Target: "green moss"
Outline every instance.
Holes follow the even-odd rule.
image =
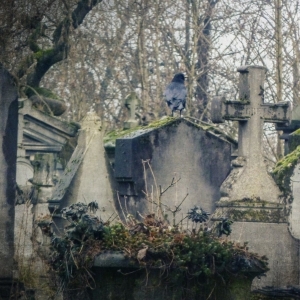
[[[183,119],[179,118],[172,117],[168,117],[160,120],[155,121],[146,126],[141,126],[131,129],[121,130],[117,130],[109,132],[104,138],[104,143],[110,145],[114,146],[116,139],[130,135],[135,133],[142,130],[143,131],[147,132],[148,130],[160,128],[172,124],[172,126],[177,126],[182,120],[186,120],[186,122],[192,126],[194,126],[205,131],[211,132],[219,136],[220,135],[228,141],[235,144],[238,143],[234,139],[224,134],[221,130],[216,127],[212,125],[201,122],[197,122],[198,120],[188,117]]]
[[[109,132],[104,138],[104,143],[110,143],[114,144],[116,140],[117,139],[134,133],[141,130],[144,130],[145,132],[150,129],[160,128],[177,121],[177,123],[180,119],[172,117],[168,117],[161,120],[155,121],[146,126],[137,126],[139,127],[123,130],[117,130]]]
[[[266,209],[247,209],[243,210],[239,209],[232,209],[228,211],[228,218],[234,221],[252,221],[268,223],[276,223],[285,221],[285,218],[283,210],[277,209],[268,210]]]
[[[292,175],[295,167],[299,160],[300,156],[300,146],[298,146],[295,150],[286,156],[277,163],[273,171],[273,176],[276,182],[280,188],[284,193],[286,196],[291,194],[291,191],[290,178]]]
[[[297,135],[300,136],[300,129],[298,129],[291,134],[293,136]]]
[[[245,206],[250,207],[273,207],[276,205],[277,207],[281,207],[281,205],[280,204],[268,202],[264,200],[262,200],[258,197],[253,197],[255,198],[244,198],[240,200],[230,201],[221,201],[217,203],[217,206],[220,207],[241,207]]]
[[[39,60],[44,57],[47,56],[52,55],[54,51],[52,48],[50,49],[42,50],[38,50],[38,51],[34,53],[34,58],[38,60]]]

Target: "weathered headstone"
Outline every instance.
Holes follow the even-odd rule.
[[[0,65],[0,171],[1,169],[0,178],[0,267],[0,295],[1,299],[8,299],[11,286],[11,281],[13,277],[14,240],[14,215],[16,176],[16,165],[18,118],[18,109],[17,90],[14,83],[13,77]]]
[[[252,289],[259,289],[266,286],[273,286],[277,287],[298,284],[298,257],[297,243],[287,231],[287,217],[284,204],[278,187],[268,173],[263,157],[262,146],[263,126],[264,122],[288,123],[290,118],[290,108],[288,103],[269,104],[264,102],[264,83],[266,68],[258,66],[248,66],[237,69],[240,73],[239,95],[240,101],[226,101],[220,98],[215,98],[212,104],[212,119],[216,122],[221,122],[225,119],[239,121],[239,129],[238,157],[232,163],[233,169],[221,187],[221,198],[217,205],[213,218],[227,217],[234,221],[230,238],[240,243],[249,242],[249,250],[268,256],[270,271],[267,272],[267,276],[253,281]]]
[[[230,171],[231,151],[232,144],[212,126],[201,122],[197,124],[186,119],[178,119],[172,118],[159,121],[155,124],[151,124],[148,128],[141,129],[116,140],[115,159],[114,165],[115,169],[115,176],[118,183],[118,194],[124,215],[131,214],[136,218],[151,212],[157,213],[157,204],[160,193],[163,193],[161,201],[164,205],[162,209],[164,214],[168,215],[168,219],[172,224],[173,216],[172,211],[179,205],[181,209],[176,212],[176,223],[185,217],[188,211],[196,205],[211,213],[215,208],[215,202],[220,198],[219,187]],[[172,187],[168,188],[172,182]],[[181,205],[182,200],[186,197]]]

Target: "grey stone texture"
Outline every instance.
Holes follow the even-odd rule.
[[[266,68],[259,66],[247,66],[237,69],[240,74],[239,85],[239,95],[240,101],[226,101],[217,97],[212,104],[212,120],[217,123],[227,120],[239,121],[238,154],[238,159],[233,164],[233,170],[221,186],[222,200],[231,201],[241,200],[245,198],[249,198],[261,200],[269,202],[280,202],[280,192],[273,180],[267,172],[263,157],[262,147],[263,129],[264,122],[289,123],[291,116],[291,110],[288,102],[274,104],[264,103],[264,84]]]
[[[216,221],[222,217],[229,218],[235,222],[232,227],[231,240],[242,243],[249,242],[249,250],[268,257],[270,269],[265,277],[255,279],[252,284],[252,289],[257,290],[267,286],[280,287],[291,285],[297,285],[299,281],[299,266],[298,243],[288,232],[287,213],[282,194],[272,178],[268,173],[263,158],[262,146],[263,126],[264,122],[273,122],[283,124],[289,124],[291,116],[289,103],[269,104],[264,102],[264,84],[266,68],[258,66],[247,66],[237,69],[240,73],[239,95],[240,101],[225,101],[225,99],[217,98],[213,101],[212,108],[213,121],[221,122],[225,119],[239,122],[238,156],[232,163],[233,169],[221,186],[221,197],[213,216]]]
[[[88,204],[93,201],[97,201],[99,208],[97,213],[103,221],[108,220],[111,216],[115,214],[113,189],[111,179],[111,172],[104,148],[103,143],[103,132],[101,120],[94,112],[90,112],[84,120],[82,124],[82,128],[79,133],[78,144],[65,169],[64,173],[59,180],[57,185],[49,202],[53,210],[55,208],[60,209],[74,203],[81,202]]]
[[[252,283],[252,290],[257,290],[263,287],[269,286],[278,287],[297,285],[299,284],[299,266],[298,241],[289,234],[286,223],[275,223],[253,222],[235,222],[232,226],[232,232],[229,239],[241,243],[248,242],[249,250],[260,255],[266,255],[268,259],[270,271],[260,278],[255,278]]]
[[[12,279],[13,273],[14,234],[14,215],[16,176],[16,163],[17,147],[18,125],[18,96],[16,87],[12,76],[4,69],[0,65],[0,171],[1,169],[0,178],[0,264],[1,268],[0,277],[0,295],[2,291],[1,286],[2,280]]]
[[[177,182],[162,195],[161,200],[163,213],[168,215],[168,221],[172,221],[173,217],[170,209],[174,210],[188,194],[187,198],[180,207],[181,211],[176,214],[176,222],[185,217],[188,211],[196,205],[211,213],[215,208],[215,204],[220,198],[219,187],[230,171],[231,149],[233,145],[218,133],[214,132],[214,128],[205,123],[197,124],[183,118],[176,118],[163,125],[144,130],[140,130],[116,140],[115,155],[115,177],[118,183],[117,189],[124,216],[129,213],[138,218],[142,215],[157,211],[157,206],[151,202],[157,203],[161,191],[165,191],[172,182]]]
[[[291,208],[289,218],[289,229],[293,237],[297,239],[300,239],[300,191],[300,164],[298,163],[295,167],[292,175],[290,184],[291,184],[292,195],[293,201],[291,204]]]
[[[20,109],[19,110],[19,134],[18,143],[19,151],[24,150],[26,156],[33,155],[38,152],[48,152],[54,153],[60,152],[67,141],[67,139],[76,135],[79,128],[79,124],[63,122],[57,118],[46,114],[34,108],[31,100],[27,99],[20,99],[19,104]]]

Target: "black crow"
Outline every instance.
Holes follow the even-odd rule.
[[[186,88],[184,84],[184,80],[185,80],[184,74],[180,73],[179,73],[174,76],[174,77],[172,81],[166,88],[164,93],[165,101],[166,101],[168,106],[172,111],[172,117],[175,110],[180,110],[180,115],[181,117],[181,112],[185,107],[186,103],[186,99],[187,93]]]

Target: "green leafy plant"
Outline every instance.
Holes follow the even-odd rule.
[[[190,232],[179,231],[177,227],[172,227],[163,221],[155,218],[155,214],[146,215],[141,223],[129,216],[127,224],[117,223],[112,225],[103,222],[88,212],[89,208],[95,208],[93,204],[86,205],[82,203],[77,203],[63,209],[62,214],[71,223],[66,228],[63,236],[59,237],[52,233],[49,235],[49,228],[52,224],[50,220],[45,218],[39,222],[43,232],[52,237],[51,246],[51,255],[48,261],[51,268],[60,278],[64,287],[77,288],[93,287],[93,281],[92,270],[94,257],[105,251],[118,251],[132,261],[132,265],[138,268],[158,268],[172,278],[178,279],[187,276],[206,280],[215,276],[226,278],[226,276],[238,275],[249,276],[257,275],[267,271],[267,258],[247,251],[246,244],[242,246],[218,237],[213,233],[202,229]],[[208,213],[196,207],[189,212],[188,216],[193,222],[207,221]],[[223,234],[229,234],[230,230],[228,226],[232,223],[225,219],[221,222],[220,229]]]

